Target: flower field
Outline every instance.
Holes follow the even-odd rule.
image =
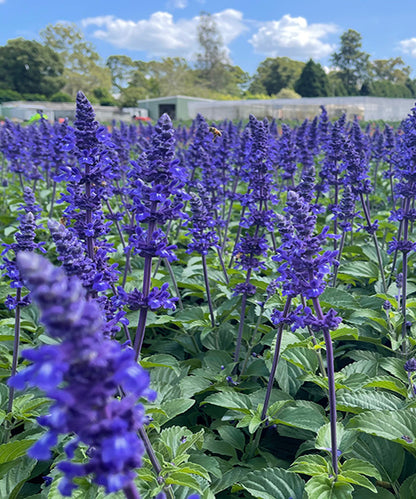
[[[250,117],[248,123],[209,123],[199,114],[190,127],[174,127],[166,114],[155,124],[100,126],[88,99],[79,91],[74,123],[50,123],[44,119],[24,127],[7,121],[0,126],[2,274],[0,319],[1,385],[0,498],[155,498],[368,499],[416,498],[416,263],[413,231],[416,218],[416,107],[398,127],[369,125],[366,129],[342,116],[330,122],[324,107],[318,117],[295,126]]]

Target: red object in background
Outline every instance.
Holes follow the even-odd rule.
[[[150,117],[143,117],[137,116],[133,116],[133,119],[137,121],[141,121],[150,122],[152,121]]]

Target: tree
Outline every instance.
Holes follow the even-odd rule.
[[[196,77],[192,69],[184,58],[177,57],[173,58],[168,57],[163,59],[160,61],[151,61],[147,64],[148,68],[148,80],[157,82],[159,96],[180,95],[192,95],[195,90],[196,81]]]
[[[410,76],[411,70],[410,66],[405,66],[405,64],[401,57],[394,58],[373,60],[371,63],[370,70],[371,79],[379,81],[388,81],[394,84],[405,85]]]
[[[209,13],[202,12],[200,16],[200,20],[197,28],[198,40],[201,50],[196,56],[197,60],[195,74],[197,78],[197,85],[201,86],[200,91],[204,88],[220,93],[237,96],[241,96],[249,80],[249,75],[243,71],[240,67],[232,65],[223,42],[222,38],[215,20]]]
[[[49,46],[45,46],[35,41],[31,41],[20,38],[9,40],[5,46],[0,47],[0,88],[13,90],[19,93],[30,94],[39,94],[45,96],[49,96],[60,90],[64,84],[63,74],[64,70],[63,64],[58,54],[52,50]]]
[[[327,75],[320,64],[314,62],[311,58],[303,69],[299,78],[295,83],[294,90],[303,97],[312,97],[329,96],[329,83]]]
[[[338,52],[333,53],[331,57],[331,61],[338,70],[339,77],[343,84],[349,95],[356,95],[363,82],[367,79],[369,67],[369,55],[361,50],[362,45],[361,41],[362,37],[357,31],[350,29],[341,35],[341,44]]]
[[[138,68],[138,63],[134,61],[129,57],[124,55],[114,55],[107,58],[106,65],[110,69],[111,74],[113,89],[120,92],[127,87],[131,79],[133,74]]]
[[[65,67],[64,73],[65,81],[64,91],[75,97],[78,91],[81,90],[85,93],[92,93],[94,88],[99,88],[111,90],[111,73],[109,69],[103,65],[100,57],[91,43],[85,40],[84,33],[73,23],[58,23],[54,25],[49,25],[40,33],[41,37],[45,44],[60,54]]]
[[[254,93],[261,93],[265,92],[269,95],[274,95],[284,88],[293,88],[295,83],[299,78],[304,67],[305,63],[293,60],[287,57],[277,57],[275,58],[267,58],[258,66],[257,71],[249,88],[249,92]]]

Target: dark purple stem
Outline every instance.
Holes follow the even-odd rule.
[[[335,375],[334,366],[334,359],[332,341],[329,329],[324,327],[322,332],[323,332],[325,342],[327,359],[328,390],[329,398],[330,421],[331,435],[331,446],[332,464],[335,477],[338,473],[337,436],[337,431],[336,426],[337,422],[336,407]],[[323,320],[324,318],[320,304],[319,298],[312,298],[313,305],[316,315],[319,320]]]
[[[387,291],[387,287],[385,279],[384,268],[379,247],[376,233],[373,233],[372,235],[376,253],[378,262],[379,269],[382,281],[383,291],[386,295]],[[360,193],[360,197],[364,213],[368,227],[371,227],[371,220],[370,215],[367,204],[362,193]]]
[[[202,254],[202,260],[204,279],[209,309],[211,322],[211,325],[214,329],[215,325],[215,322],[213,306],[211,296],[208,277],[208,272],[206,260],[206,255]]]
[[[21,300],[21,288],[17,288],[16,295],[16,303],[17,303],[15,311],[14,339],[13,346],[13,355],[11,373],[11,378],[16,374],[19,354],[20,332],[20,324],[21,308],[19,304]],[[15,390],[10,385],[9,390],[8,413],[12,412],[13,407],[14,395]]]
[[[274,383],[274,379],[277,367],[280,354],[282,335],[284,324],[283,322],[280,322],[277,330],[276,339],[276,344],[270,373],[264,402],[261,417],[262,422],[265,419],[270,399],[272,388]],[[286,318],[289,312],[291,304],[292,297],[288,296],[283,310],[283,317],[281,318]]]

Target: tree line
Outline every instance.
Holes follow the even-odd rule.
[[[125,55],[111,55],[106,61],[102,60],[92,43],[86,40],[83,33],[76,24],[60,23],[46,26],[40,33],[41,42],[17,38],[0,47],[0,102],[25,99],[32,100],[72,101],[81,88],[93,103],[123,107],[136,106],[137,100],[178,94],[218,99],[237,99],[368,95],[373,96],[415,98],[416,94],[416,80],[411,78],[411,68],[399,57],[387,59],[370,60],[370,56],[362,50],[362,36],[351,28],[341,35],[339,49],[331,55],[332,70],[328,72],[317,62],[311,59],[307,63],[284,57],[267,58],[260,63],[254,75],[250,75],[239,67],[231,63],[214,19],[209,13],[202,13],[197,31],[199,48],[193,64],[183,58],[177,57],[148,61],[135,60]]]

